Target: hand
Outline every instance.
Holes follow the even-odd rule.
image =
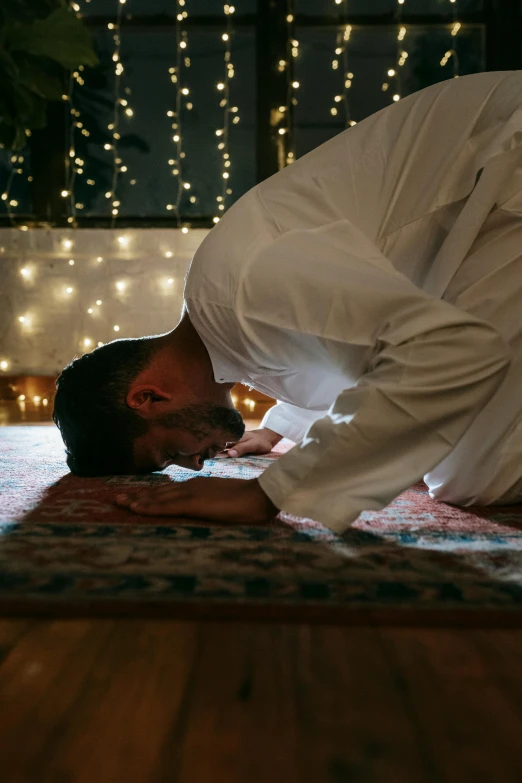
[[[231,457],[235,457],[242,456],[246,454],[261,454],[270,453],[275,445],[282,439],[282,436],[267,428],[261,428],[245,432],[242,438],[224,453]]]
[[[136,493],[121,494],[116,497],[117,504],[128,508],[136,514],[158,516],[195,517],[201,519],[229,523],[260,524],[268,522],[276,517],[279,511],[264,492],[256,479],[247,480],[210,477],[189,479],[183,482],[173,482],[163,486]]]

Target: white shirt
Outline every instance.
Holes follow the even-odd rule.
[[[400,101],[350,128],[252,189],[230,208],[198,248],[186,278],[185,301],[192,322],[207,347],[217,382],[243,382],[278,400],[262,423],[298,444],[262,473],[258,482],[276,506],[297,515],[316,519],[340,533],[364,510],[377,510],[449,458],[482,409],[504,388],[510,372],[511,352],[494,327],[441,299],[496,200],[510,187],[512,173],[522,161],[522,71],[473,75],[437,84]],[[509,386],[503,420],[486,435],[487,449],[492,450],[518,414],[520,403]],[[435,486],[445,486],[439,470]]]

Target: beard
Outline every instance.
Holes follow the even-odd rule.
[[[188,432],[192,435],[202,439],[214,435],[221,440],[225,436],[227,441],[238,441],[244,436],[245,426],[242,416],[236,409],[222,406],[216,406],[206,403],[201,403],[185,407],[159,417],[156,422],[161,425],[173,429],[180,429]]]

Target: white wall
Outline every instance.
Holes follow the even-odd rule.
[[[165,332],[177,324],[181,310],[184,278],[191,259],[209,230],[193,228],[186,233],[176,229],[31,229],[24,231],[14,229],[0,229],[0,373],[6,375],[26,374],[41,375],[58,373],[72,359],[100,342],[107,342],[118,337],[128,337]]]

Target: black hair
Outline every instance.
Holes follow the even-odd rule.
[[[132,472],[134,439],[148,430],[148,424],[138,413],[127,406],[126,397],[131,382],[149,365],[156,350],[156,344],[148,337],[115,340],[75,359],[62,371],[56,382],[56,392],[54,400],[53,420],[60,430],[66,449],[67,464],[72,473],[82,476],[94,476]]]

